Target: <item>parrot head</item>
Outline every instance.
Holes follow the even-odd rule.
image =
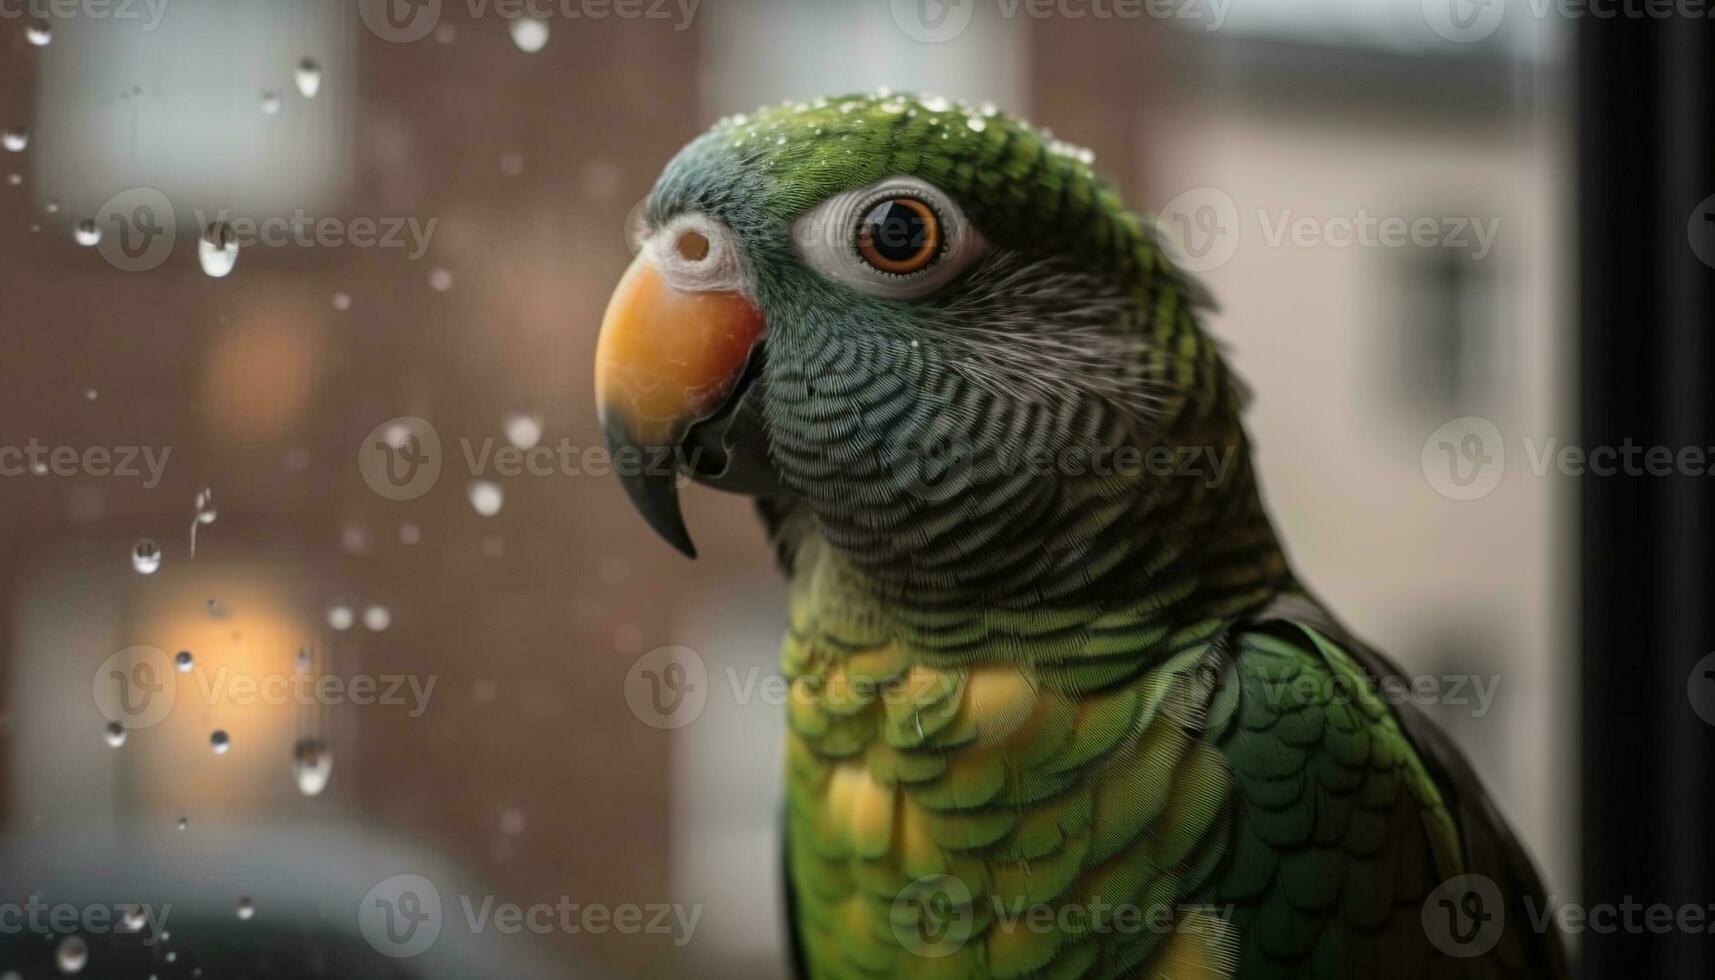
[[[1153,232],[1092,170],[1089,154],[1005,114],[939,99],[882,93],[796,103],[725,120],[678,153],[655,184],[635,229],[637,256],[609,301],[596,354],[596,389],[602,425],[627,492],[654,528],[682,552],[695,554],[678,507],[675,466],[702,484],[752,495],[813,518],[818,531],[856,564],[881,577],[946,585],[976,579],[1023,581],[1030,566],[1069,551],[1099,561],[1097,541],[1147,489],[1148,476],[1098,464],[1105,451],[1170,443],[1190,420],[1222,416],[1232,391],[1215,350],[1196,323],[1194,290],[1166,257]],[[671,458],[673,466],[636,465]]]

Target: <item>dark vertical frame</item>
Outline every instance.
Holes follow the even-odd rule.
[[[1626,444],[1715,447],[1715,406],[1709,377],[1715,370],[1715,272],[1691,250],[1687,227],[1699,202],[1715,191],[1715,35],[1709,20],[1618,18],[1578,22],[1577,69],[1581,438],[1586,448]],[[1687,683],[1698,661],[1715,649],[1715,477],[1680,475],[1585,477],[1580,479],[1584,903],[1715,904],[1715,729],[1692,710]],[[1715,974],[1715,936],[1623,931],[1580,935],[1584,977],[1704,978]]]

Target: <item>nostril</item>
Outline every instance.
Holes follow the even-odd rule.
[[[710,243],[706,236],[696,231],[685,231],[677,239],[676,247],[682,257],[691,262],[700,262],[708,256],[710,249]]]

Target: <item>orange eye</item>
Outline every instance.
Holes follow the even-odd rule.
[[[928,204],[914,197],[898,196],[879,201],[864,215],[857,230],[856,247],[862,260],[879,271],[899,275],[907,275],[922,271],[939,259],[942,249],[942,233],[938,216]]]

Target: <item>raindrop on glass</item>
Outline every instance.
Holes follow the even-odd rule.
[[[336,604],[328,608],[326,617],[329,627],[337,631],[349,630],[355,622],[355,615],[351,607],[343,604]]]
[[[299,62],[295,71],[294,78],[298,91],[306,98],[314,98],[319,91],[322,81],[322,70],[318,62],[310,58],[305,58]]]
[[[108,722],[105,728],[105,739],[110,746],[116,748],[122,746],[126,741],[128,733],[126,728],[118,722]]]
[[[306,737],[297,741],[293,749],[293,772],[299,791],[305,796],[314,797],[323,792],[329,782],[334,761],[331,749],[319,739]]]
[[[38,21],[26,26],[25,35],[29,43],[35,46],[44,47],[51,43],[53,36],[51,26],[46,23]]]
[[[203,272],[213,278],[224,278],[233,271],[239,256],[239,245],[232,227],[227,222],[213,222],[205,230],[198,246],[199,261]]]
[[[88,962],[88,948],[84,940],[77,936],[66,936],[59,944],[56,951],[56,964],[62,973],[70,974],[80,972]]]
[[[194,667],[194,657],[191,651],[185,650],[181,650],[175,655],[174,664],[176,670],[181,673],[189,673]]]
[[[386,630],[391,622],[391,614],[389,609],[382,605],[371,605],[364,610],[363,621],[366,628],[373,632],[380,632]]]
[[[437,267],[430,272],[429,282],[434,291],[445,292],[452,288],[454,280],[451,271],[443,267]]]
[[[152,574],[158,570],[162,561],[162,553],[158,544],[152,539],[145,538],[138,541],[134,546],[131,556],[131,560],[134,568],[138,573],[146,575]]]
[[[226,731],[217,729],[210,735],[210,744],[214,753],[218,755],[226,754],[231,746],[230,737]]]
[[[0,144],[5,150],[13,152],[21,152],[27,147],[29,140],[28,132],[22,128],[8,127],[0,130]]]
[[[120,925],[123,930],[129,932],[141,932],[147,924],[147,917],[145,908],[140,905],[131,905],[124,908]]]
[[[235,910],[238,919],[247,921],[254,917],[255,913],[255,908],[253,900],[247,896],[243,896],[238,899]]]
[[[77,224],[74,229],[74,239],[80,246],[95,246],[101,241],[102,233],[100,229],[93,220],[85,219]]]
[[[282,107],[282,102],[280,98],[276,93],[270,92],[265,92],[262,97],[261,104],[261,108],[264,113],[270,115],[278,114]]]
[[[212,524],[217,518],[218,512],[215,506],[212,489],[207,486],[197,494],[194,500],[196,516],[196,522],[204,524]]]
[[[509,28],[513,42],[524,53],[536,53],[543,49],[549,40],[550,28],[547,21],[532,17],[519,17],[512,20]]]
[[[475,510],[481,517],[492,517],[499,513],[504,503],[504,492],[501,487],[492,481],[476,480],[470,483],[467,490],[468,499]]]
[[[505,433],[508,440],[515,447],[527,450],[536,446],[542,437],[544,425],[540,415],[528,413],[513,413],[504,420]]]

